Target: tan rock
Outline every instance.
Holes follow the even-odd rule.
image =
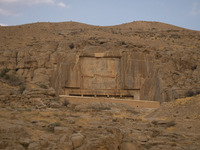
[[[131,142],[125,142],[120,145],[120,150],[143,150],[143,149],[139,147],[137,143]]]
[[[27,84],[33,84],[37,85],[44,84],[48,87],[53,87],[56,91],[57,96],[63,94],[90,96],[119,97],[134,99],[153,100],[162,102],[172,100],[175,98],[188,96],[185,94],[181,95],[177,94],[179,90],[184,90],[186,94],[190,90],[198,91],[200,83],[199,76],[200,72],[199,40],[199,32],[188,30],[162,23],[154,22],[135,22],[111,27],[99,27],[70,22],[53,24],[49,23],[39,23],[12,27],[0,28],[0,69],[9,68],[19,76],[19,78],[23,78]]]
[[[71,138],[72,144],[73,142],[73,147],[76,148],[80,147],[84,142],[85,137],[81,134],[79,133],[77,134],[73,134]]]
[[[73,146],[71,142],[65,142],[67,143],[63,143],[62,146],[62,150],[73,150]]]
[[[28,150],[36,150],[40,148],[40,145],[38,143],[34,142],[32,143],[30,143],[28,147]]]
[[[54,127],[54,133],[57,134],[68,134],[72,133],[71,129],[67,127],[57,126],[58,127]]]

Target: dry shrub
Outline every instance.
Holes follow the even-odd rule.
[[[62,102],[63,106],[67,106],[71,103],[66,99],[64,99],[63,104]]]

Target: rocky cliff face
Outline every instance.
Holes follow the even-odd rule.
[[[39,23],[8,27],[0,27],[0,45],[1,95],[14,95],[25,92],[44,90],[43,95],[47,95],[55,90],[56,94],[80,94],[93,95],[101,93],[103,88],[103,95],[132,96],[142,99],[160,101],[160,102],[173,100],[179,97],[188,96],[200,93],[200,32],[185,29],[161,23],[153,22],[136,22],[115,26],[105,27],[93,26],[72,22],[64,23]],[[100,68],[103,69],[99,71],[92,68]],[[91,62],[98,65],[90,66]],[[88,59],[82,62],[86,58],[91,58],[92,62]],[[106,84],[101,84],[106,80]],[[78,90],[70,90],[72,89],[80,89]],[[91,93],[87,91],[95,91]]]

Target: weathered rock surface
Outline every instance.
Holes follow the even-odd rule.
[[[199,150],[200,144],[200,128],[199,130],[200,122],[200,108],[200,95],[189,98],[179,99],[173,102],[162,104],[161,108],[157,110],[145,109],[137,109],[137,110],[126,105],[118,104],[109,104],[109,109],[104,109],[104,106],[98,103],[78,104],[75,106],[69,103],[67,107],[62,105],[58,108],[50,108],[46,107],[38,109],[29,105],[21,105],[21,103],[12,103],[12,105],[4,104],[0,103],[0,149],[27,149],[31,150],[42,149],[85,150],[135,150],[179,149],[188,149]],[[86,111],[79,111],[75,108],[82,108]]]
[[[155,22],[135,22],[116,26],[104,27],[93,26],[72,22],[64,23],[38,23],[19,26],[7,27],[0,27],[0,67],[1,73],[7,68],[9,72],[5,74],[1,74],[1,80],[2,84],[10,84],[10,86],[20,86],[20,80],[26,88],[34,88],[47,89],[51,87],[55,90],[57,95],[61,94],[103,96],[116,96],[133,97],[136,99],[155,100],[161,102],[168,101],[181,97],[193,95],[200,93],[200,52],[199,50],[200,32],[189,30],[166,24]],[[18,91],[11,87],[2,89],[0,95],[9,95]],[[20,93],[23,92],[21,87]]]
[[[125,142],[120,145],[120,150],[142,150],[142,148],[139,148],[137,144],[138,143]]]
[[[62,127],[58,126],[54,128],[54,133],[57,134],[71,134],[69,133],[73,134],[72,133],[71,129],[67,127]]]
[[[83,143],[84,141],[84,136],[81,134],[73,134],[71,138],[72,144],[73,142],[73,147],[76,148],[80,147]]]
[[[59,94],[113,97],[119,97],[150,100],[163,102],[171,101],[180,97],[192,96],[200,93],[200,32],[185,29],[157,22],[135,22],[116,26],[104,27],[93,26],[72,22],[64,23],[39,23],[8,27],[0,27],[0,145],[0,149],[21,149],[36,150],[40,149],[87,150],[104,150],[143,149],[147,150],[168,149],[188,149],[199,150],[200,144],[200,120],[199,103],[200,99],[199,95],[191,98],[185,98],[162,104],[161,108],[155,111],[151,109],[134,109],[122,104],[99,103],[77,104],[71,104],[66,101],[62,103],[59,99]]]

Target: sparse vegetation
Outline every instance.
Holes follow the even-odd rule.
[[[26,88],[24,84],[21,84],[19,88],[19,93],[20,91],[21,95]]]
[[[55,96],[54,101],[59,101],[60,99],[59,95],[58,97],[56,97]]]
[[[48,89],[47,85],[43,84],[39,85],[41,87],[39,88]]]
[[[190,97],[200,94],[200,91],[199,90],[195,91],[190,90],[186,93],[186,97]]]
[[[198,96],[200,94],[200,90],[199,89],[196,93]]]
[[[5,68],[1,70],[0,77],[4,78],[10,70],[11,69]]]
[[[197,65],[195,65],[191,67],[192,70],[196,70],[197,69]]]
[[[64,99],[63,104],[62,102],[63,106],[67,106],[71,103],[66,99]]]
[[[130,147],[141,146],[145,149],[199,149],[199,132],[199,116],[200,112],[199,105],[200,96],[194,96],[200,93],[200,82],[199,78],[200,66],[199,61],[200,37],[199,32],[188,30],[159,23],[151,22],[138,22],[110,27],[90,26],[88,25],[70,22],[71,23],[40,23],[32,25],[17,26],[21,28],[19,32],[15,32],[18,28],[12,27],[12,32],[8,26],[0,29],[1,48],[0,91],[0,116],[1,120],[0,128],[1,130],[0,137],[5,137],[0,143],[1,149],[24,149],[30,149],[31,147],[37,149],[61,149],[65,148],[74,149],[128,149],[122,145],[126,144]],[[163,102],[158,110],[142,108],[131,108],[131,106],[112,103],[112,96],[110,96],[111,102],[107,103],[105,99],[101,102],[79,103],[68,98],[62,100],[54,95],[68,88],[79,91],[76,87],[91,87],[95,90],[92,86],[104,87],[93,82],[93,78],[99,82],[105,78],[107,87],[117,87],[116,94],[119,95],[118,91],[123,94],[125,90],[131,94],[136,87],[141,88],[140,97],[149,100],[154,100]],[[75,147],[72,139],[81,133],[85,138],[80,147]],[[99,60],[97,65],[88,62],[94,66],[98,66],[101,68],[89,68],[86,61],[82,63],[83,57]],[[105,56],[94,58],[95,53],[104,53]],[[83,84],[81,75],[85,74],[89,75]],[[183,98],[170,102],[166,102],[179,97]],[[127,98],[118,102],[132,101]],[[48,81],[54,89],[49,89]],[[105,86],[105,98],[107,92],[110,93]],[[184,98],[186,95],[195,97],[190,97]],[[82,94],[90,93],[89,88],[87,92]],[[123,87],[122,92],[120,87]]]
[[[7,83],[13,86],[17,86],[21,84],[22,84],[22,82],[16,75],[12,74],[8,74],[8,72],[11,70],[7,68],[3,68],[5,69],[2,69],[0,74],[0,78],[4,79]]]
[[[112,110],[111,109],[110,107],[101,105],[102,106],[91,106],[90,109],[92,109],[96,111],[108,110]]]
[[[166,123],[166,127],[171,127],[176,125],[175,121],[173,120],[174,121],[170,121]]]
[[[126,45],[125,41],[121,41],[121,45]]]
[[[194,96],[196,94],[194,92],[190,90],[190,91],[187,92],[186,96],[189,97]]]
[[[70,49],[73,49],[74,48],[74,44],[72,42],[69,46]]]
[[[52,114],[56,117],[58,117],[60,115],[56,113]]]

